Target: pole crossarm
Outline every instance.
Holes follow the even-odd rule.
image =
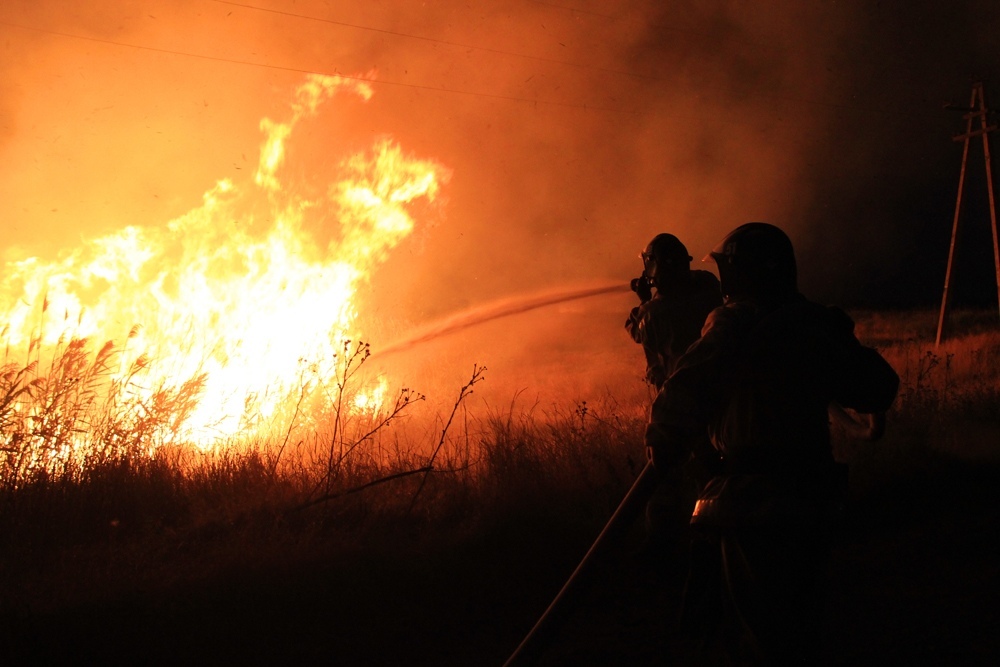
[[[952,139],[957,142],[966,140],[966,139],[986,134],[998,130],[998,125],[992,125],[981,129],[964,134],[952,136]]]

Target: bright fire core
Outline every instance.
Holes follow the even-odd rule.
[[[34,258],[7,263],[0,299],[0,312],[7,312],[7,363],[31,359],[76,337],[98,344],[114,339],[117,356],[110,374],[119,381],[140,371],[141,380],[130,385],[133,392],[150,392],[199,378],[197,403],[184,422],[183,437],[204,447],[263,425],[315,377],[333,378],[345,357],[345,342],[360,335],[355,329],[358,287],[415,226],[407,206],[416,199],[433,200],[448,171],[432,161],[411,159],[391,140],[381,140],[364,153],[346,157],[337,180],[329,183],[287,183],[279,177],[286,158],[286,144],[298,124],[336,94],[351,94],[367,101],[373,93],[367,80],[312,76],[296,90],[286,122],[261,121],[264,138],[254,182],[220,181],[204,195],[203,205],[161,227],[130,226],[89,241],[52,262]],[[358,409],[376,410],[385,391],[384,379],[352,399]]]

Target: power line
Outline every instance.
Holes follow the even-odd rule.
[[[294,73],[341,77],[345,79],[365,81],[377,85],[393,86],[427,91],[546,106],[608,112],[617,114],[636,115],[639,111],[596,105],[551,101],[494,93],[485,93],[456,88],[378,79],[369,79],[362,76],[344,74],[336,71],[330,72],[194,53],[113,40],[23,25],[0,20],[0,25],[34,32],[157,53],[181,56],[216,62],[248,66]],[[854,111],[863,108],[859,105],[844,104],[777,93],[754,91],[748,94],[758,98],[816,106],[847,111]],[[426,40],[434,42],[439,40],[348,24],[342,24],[394,35]],[[882,116],[898,115],[896,111],[883,111],[876,108],[866,107],[864,112]],[[218,3],[258,9],[249,5],[243,5],[227,0],[210,0]],[[705,87],[727,91],[731,90],[720,84],[704,83]],[[663,78],[647,77],[650,81],[663,82]],[[288,14],[277,10],[260,9],[269,12]],[[502,54],[519,55],[503,51],[495,51]],[[913,115],[918,110],[912,109],[906,113]],[[314,19],[324,22],[337,23],[323,19]],[[458,46],[462,45],[450,42],[441,42]],[[312,17],[300,16],[307,19]]]
[[[530,0],[534,4],[549,7],[573,13],[584,14],[611,19],[618,19],[621,15],[615,15],[602,13],[590,10],[581,9],[537,0]]]
[[[601,13],[589,10],[586,10],[547,2],[543,2],[539,0],[531,0],[533,4],[559,9],[565,11],[596,16],[604,18],[615,19],[620,18],[615,15]]]
[[[421,35],[390,30],[281,10],[272,9],[230,0],[208,0],[215,3],[279,15],[400,37],[508,56],[577,68],[597,71],[660,83],[666,81],[662,77],[640,74],[633,72],[571,62],[463,43],[437,39]],[[820,100],[803,98],[785,94],[755,92],[754,96],[779,102],[790,102],[842,110],[854,110],[855,106]],[[671,26],[660,26],[664,30],[685,35],[709,39],[713,35]],[[530,0],[536,4],[547,6],[567,11],[590,13],[606,18],[618,18],[613,16],[534,0]],[[775,48],[767,43],[744,40],[756,48]],[[706,87],[718,89],[727,92],[731,89],[719,84],[705,83]],[[889,116],[897,112],[872,110],[873,113]],[[601,109],[609,111],[622,111],[614,109]],[[520,100],[522,98],[502,98]],[[637,113],[631,110],[624,113]]]
[[[0,20],[0,25],[40,33],[157,53],[189,57],[204,60],[255,67],[295,73],[337,77],[345,79],[363,81],[377,85],[395,86],[428,91],[547,106],[551,106],[634,115],[636,111],[593,105],[542,100],[492,93],[485,93],[461,89],[368,78],[361,76],[344,74],[336,71],[329,72],[201,54],[125,42],[23,25]]]
[[[247,9],[301,19],[389,35],[479,51],[561,65],[576,68],[593,70],[613,74],[651,80],[655,80],[655,77],[632,72],[531,55],[470,44],[439,39],[408,33],[379,28],[319,17],[236,2],[232,0],[209,0],[217,3]]]

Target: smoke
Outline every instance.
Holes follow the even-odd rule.
[[[625,281],[641,271],[637,253],[659,231],[673,232],[698,260],[729,230],[748,220],[766,220],[786,228],[797,247],[803,289],[812,297],[849,304],[933,303],[948,236],[958,164],[951,138],[961,120],[940,111],[941,101],[967,101],[970,77],[995,73],[999,55],[991,45],[999,21],[994,3],[831,2],[633,1],[506,2],[362,3],[127,0],[89,3],[85,10],[66,3],[13,0],[0,7],[0,100],[1,195],[7,206],[6,243],[41,253],[126,224],[159,225],[193,207],[215,180],[252,174],[261,144],[260,118],[275,116],[308,71],[330,74],[374,73],[373,96],[303,121],[282,168],[288,175],[318,173],[387,134],[414,156],[436,160],[452,170],[443,216],[427,216],[373,278],[362,314],[378,344],[403,337],[410,329],[498,299],[594,281]],[[586,345],[572,347],[580,328],[551,312],[518,317],[437,350],[460,367],[497,358],[537,360],[618,350],[626,364],[642,364],[620,326],[631,300],[590,301]]]
[[[475,52],[475,69],[491,93],[543,101],[538,104],[471,98],[434,100],[421,122],[438,126],[423,129],[434,140],[425,150],[444,150],[443,161],[455,169],[448,223],[421,249],[423,264],[396,257],[399,270],[390,283],[407,286],[398,298],[418,315],[437,315],[493,297],[565,281],[599,278],[622,279],[638,273],[637,253],[656,232],[671,231],[683,239],[698,259],[729,229],[749,219],[767,219],[800,232],[808,156],[822,139],[826,108],[800,117],[781,109],[790,94],[809,99],[823,91],[824,77],[814,33],[820,32],[823,16],[815,15],[796,32],[786,29],[801,16],[775,8],[777,22],[729,3],[685,5],[652,3],[636,5],[612,18],[558,11],[547,5],[527,4],[510,24],[519,30],[492,32],[491,42],[588,66],[581,68]]]

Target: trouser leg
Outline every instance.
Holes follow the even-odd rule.
[[[823,604],[823,583],[829,556],[829,540],[822,530],[807,527],[730,531],[724,532],[720,541],[724,627],[728,649],[739,664],[786,665],[808,664],[820,641]]]

